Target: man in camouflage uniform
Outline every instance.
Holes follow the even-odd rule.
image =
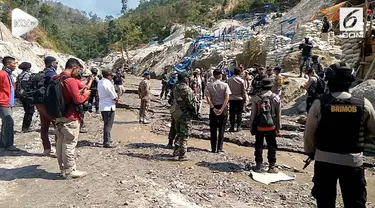
[[[175,130],[177,134],[177,138],[175,140],[175,148],[172,156],[178,156],[178,160],[185,160],[186,158],[185,154],[187,150],[187,141],[189,134],[190,123],[193,116],[195,116],[195,109],[196,109],[194,97],[192,89],[188,85],[189,81],[188,74],[184,72],[178,75],[178,84],[174,87],[173,92],[174,97],[173,104],[171,108],[172,120],[172,124],[174,123]]]

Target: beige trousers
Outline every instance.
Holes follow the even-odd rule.
[[[75,156],[75,150],[78,140],[79,135],[80,127],[79,121],[72,121],[66,118],[57,118],[56,121],[56,134],[57,138],[56,147],[56,151],[58,163],[61,171],[64,171],[68,174],[76,169]]]
[[[150,105],[150,100],[141,100],[141,103],[139,115],[140,119],[143,119],[141,118],[146,119],[147,117],[147,112]]]

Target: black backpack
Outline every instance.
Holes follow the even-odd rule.
[[[44,104],[49,115],[54,118],[58,118],[62,117],[66,114],[67,110],[68,109],[63,96],[63,89],[64,81],[70,77],[64,76],[57,76],[50,79],[44,98]]]
[[[27,89],[27,84],[29,79],[30,79],[30,75],[28,80],[24,80],[25,76],[29,74],[29,72],[25,72],[25,73],[18,75],[16,82],[15,97],[16,98],[20,99],[24,98],[22,97],[24,93],[25,89]]]
[[[271,100],[274,98],[271,96],[266,96],[262,97],[258,96],[262,99],[258,105],[258,115],[257,130],[260,131],[271,131],[275,130],[275,124],[274,119],[272,115],[272,111]]]
[[[46,88],[44,84],[45,84],[45,73],[42,71],[38,73],[32,73],[30,76],[29,80],[26,82],[24,90],[21,92],[19,96],[23,99],[23,101],[33,104],[43,104],[44,102],[44,96]]]

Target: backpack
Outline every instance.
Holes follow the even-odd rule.
[[[15,97],[15,98],[22,99],[23,93],[27,87],[27,83],[30,78],[30,75],[27,80],[25,79],[24,79],[27,74],[28,76],[29,72],[25,72],[21,77],[21,73],[17,78],[16,82]]]
[[[58,118],[62,117],[66,114],[67,110],[68,109],[63,96],[63,89],[64,81],[70,77],[64,76],[57,76],[50,79],[48,86],[46,89],[44,100],[44,104],[49,115],[54,118]]]
[[[25,84],[25,89],[24,87],[19,96],[23,99],[23,101],[33,104],[43,104],[45,91],[46,90],[45,83],[45,73],[42,71],[38,73],[33,73],[31,74],[29,79],[28,80]]]
[[[266,96],[262,97],[258,96],[262,99],[258,105],[258,117],[257,130],[260,131],[271,131],[275,130],[275,123],[272,115],[272,111],[271,100],[274,98],[271,96]]]

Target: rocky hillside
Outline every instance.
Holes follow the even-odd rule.
[[[45,56],[50,55],[56,57],[59,63],[59,68],[60,70],[64,67],[65,63],[70,56],[65,54],[57,53],[52,50],[41,47],[38,43],[34,43],[26,41],[21,38],[17,38],[13,37],[10,30],[2,23],[0,23],[2,33],[0,41],[0,57],[8,56],[12,56],[16,58],[18,63],[25,61],[32,63],[32,72],[38,72],[44,68],[44,64],[43,60]],[[17,71],[16,75],[20,71]]]

